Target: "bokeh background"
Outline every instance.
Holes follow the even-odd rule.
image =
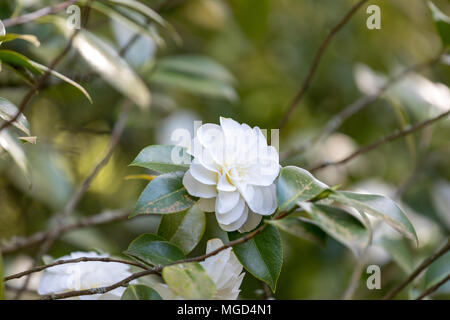
[[[143,180],[126,180],[126,176],[145,172],[141,169],[128,166],[141,149],[152,144],[171,144],[171,133],[178,128],[193,130],[193,120],[217,123],[221,115],[265,129],[276,129],[289,102],[295,94],[309,69],[317,49],[329,31],[346,13],[355,2],[347,0],[193,0],[164,2],[147,0],[142,2],[160,10],[161,15],[173,25],[183,42],[178,44],[163,30],[152,27],[160,42],[142,34],[124,58],[144,81],[152,94],[151,108],[147,112],[133,107],[124,133],[111,160],[94,181],[74,213],[72,219],[97,214],[107,209],[132,208],[147,182]],[[25,114],[38,143],[23,145],[31,170],[28,179],[5,151],[0,157],[0,237],[3,241],[50,228],[55,216],[102,155],[125,97],[97,75],[74,49],[56,69],[83,85],[94,99],[91,105],[79,91],[53,77],[33,100]],[[361,299],[377,299],[405,278],[410,270],[443,244],[450,231],[450,119],[445,119],[434,126],[411,136],[383,146],[339,168],[330,167],[317,173],[317,177],[330,185],[340,185],[344,189],[364,190],[391,196],[400,202],[419,233],[420,247],[398,238],[394,232],[380,229],[379,234],[401,248],[393,253],[380,246],[371,250],[368,262],[382,266],[382,290],[368,290],[363,277],[355,296]],[[441,46],[425,0],[375,0],[368,3],[380,5],[382,29],[370,31],[366,26],[366,4],[339,33],[328,48],[306,95],[280,132],[280,152],[288,151],[318,133],[332,116],[363,95],[371,92],[378,81],[411,65],[436,56]],[[388,94],[346,121],[339,130],[325,141],[282,163],[306,167],[327,160],[339,160],[353,151],[407,124],[422,121],[450,107],[450,61],[446,62],[409,77]],[[331,238],[324,248],[283,233],[284,261],[275,299],[338,299],[345,290],[357,260],[348,249]],[[159,217],[151,216],[123,222],[66,233],[48,254],[59,257],[72,251],[96,249],[119,255],[139,233],[156,231]],[[20,40],[4,44],[2,48],[15,50],[47,66],[68,42],[52,25],[33,22],[8,29],[8,32],[35,34],[42,44],[37,48]],[[86,28],[118,51],[135,34],[136,30],[92,8]],[[18,105],[29,86],[6,67],[0,73],[0,95]],[[2,0],[0,4],[0,20],[59,2],[39,0]],[[7,274],[24,270],[29,267],[37,250],[35,246],[4,256]],[[261,283],[247,274],[242,287],[242,297],[259,299],[264,296]],[[225,236],[218,228],[213,217],[209,215],[206,235],[193,254],[204,253],[206,239]],[[406,290],[399,296],[408,299],[426,286],[424,276],[410,290]],[[450,14],[450,3],[445,0],[434,0],[435,4],[445,13]],[[450,298],[450,286],[446,284],[434,298]],[[141,23],[145,22],[143,15],[125,12]],[[450,255],[440,265],[450,271]],[[36,277],[29,287],[36,288]]]

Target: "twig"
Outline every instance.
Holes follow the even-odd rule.
[[[22,100],[21,104],[19,105],[18,110],[13,117],[3,123],[0,127],[0,132],[15,122],[24,111],[30,102],[36,92],[41,89],[41,87],[45,84],[46,80],[50,77],[51,73],[57,65],[70,50],[72,46],[73,41],[79,32],[79,28],[73,32],[73,33],[68,42],[66,46],[63,50],[53,61],[50,65],[48,69],[39,79],[36,85],[29,90]]]
[[[442,256],[450,250],[450,239],[449,237],[445,246],[437,252],[431,256],[429,257],[424,261],[420,265],[414,272],[412,272],[408,278],[396,287],[389,292],[384,298],[383,296],[383,300],[388,300],[392,299],[404,288],[409,284],[424,270],[432,263],[440,257]]]
[[[102,287],[84,290],[74,291],[58,294],[47,295],[40,298],[43,300],[48,300],[63,299],[77,296],[86,295],[103,294],[119,287],[123,286],[136,279],[152,274],[159,274],[163,270],[164,266],[158,266],[154,268],[134,274],[112,285],[106,287]],[[232,241],[206,254],[196,257],[179,260],[167,265],[168,266],[186,263],[203,261],[210,257],[215,255],[226,249],[242,244],[250,240],[263,231],[268,225],[264,224],[251,232],[240,238]],[[278,220],[286,216],[286,214],[281,214],[273,219]]]
[[[418,297],[417,296],[416,300],[421,300],[424,298],[437,290],[448,281],[450,280],[450,274],[443,279],[425,291]]]
[[[39,9],[39,10],[20,16],[14,18],[8,19],[3,20],[3,23],[6,28],[17,25],[24,24],[30,22],[47,15],[59,13],[68,7],[76,2],[78,0],[68,0],[58,4],[54,5]]]
[[[58,228],[55,228],[60,236],[66,233],[77,229],[96,226],[126,220],[131,210],[125,209],[106,211],[89,217],[83,218],[73,223],[63,225]],[[35,245],[45,240],[52,230],[40,231],[28,237],[19,237],[13,238],[10,242],[2,244],[0,247],[0,251],[4,254],[11,253],[33,245]]]
[[[325,162],[321,164],[309,168],[309,171],[316,171],[331,166],[335,166],[342,165],[361,155],[365,153],[373,150],[378,147],[382,145],[393,141],[422,129],[446,117],[450,114],[450,110],[442,113],[437,116],[412,126],[410,126],[403,130],[398,130],[392,134],[386,136],[372,143],[357,150],[348,156],[340,160],[331,162]]]
[[[54,262],[49,264],[36,267],[22,272],[5,277],[4,280],[5,282],[14,279],[20,278],[26,275],[42,271],[49,268],[59,265],[72,263],[87,262],[103,262],[107,263],[111,262],[116,263],[120,263],[138,267],[145,270],[149,270],[148,267],[140,263],[125,260],[109,258],[105,257],[81,257],[81,258],[62,260],[58,260]]]
[[[324,53],[329,44],[334,37],[347,23],[350,19],[355,13],[367,0],[361,0],[351,8],[351,9],[337,25],[332,28],[325,39],[320,46],[314,58],[313,63],[307,75],[302,84],[300,89],[297,93],[293,99],[289,104],[287,110],[284,115],[278,127],[281,128],[285,125],[289,118],[293,110],[296,106],[301,101],[309,86]]]
[[[318,143],[333,133],[341,126],[343,122],[349,118],[374,102],[378,99],[394,85],[402,80],[412,72],[418,72],[431,67],[440,61],[445,53],[445,50],[441,50],[437,56],[409,67],[391,78],[382,86],[373,93],[362,97],[346,107],[340,112],[331,118],[326,124],[321,132],[306,143],[300,146],[286,152],[280,155],[280,159],[284,160],[296,154],[304,152],[310,146]]]

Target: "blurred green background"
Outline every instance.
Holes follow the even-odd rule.
[[[142,148],[152,144],[170,144],[170,134],[177,128],[192,130],[194,120],[218,123],[220,115],[266,129],[276,129],[289,102],[295,94],[309,69],[317,49],[329,31],[349,10],[355,0],[221,0],[150,1],[140,1],[160,10],[161,15],[173,25],[182,40],[180,45],[166,32],[153,26],[153,32],[161,37],[163,44],[142,35],[126,55],[126,60],[145,82],[152,95],[152,106],[146,111],[134,108],[112,159],[95,180],[74,213],[73,218],[97,214],[107,209],[132,208],[147,182],[142,180],[124,180],[126,175],[144,173],[140,168],[127,167]],[[123,102],[123,95],[99,77],[74,49],[56,69],[83,85],[94,99],[92,105],[78,90],[52,77],[25,112],[37,144],[23,144],[31,169],[30,182],[6,152],[0,156],[0,240],[48,229],[52,224],[52,217],[63,207],[78,185],[102,155]],[[366,26],[368,4],[362,7],[330,44],[305,97],[280,132],[280,152],[286,151],[318,133],[332,116],[373,88],[372,80],[381,75],[391,75],[408,66],[436,56],[441,46],[425,0],[380,0],[367,2],[381,7],[381,30],[369,30]],[[341,185],[343,189],[365,190],[398,198],[419,233],[420,247],[404,241],[400,258],[380,247],[371,252],[369,262],[382,266],[382,290],[367,290],[363,278],[355,297],[363,299],[377,299],[407,276],[407,271],[443,244],[450,231],[450,120],[446,119],[431,128],[379,148],[342,167],[323,170],[317,173],[318,178],[331,185]],[[442,63],[409,78],[394,90],[345,122],[338,132],[322,143],[282,163],[305,167],[327,160],[338,160],[357,148],[393,131],[405,124],[421,121],[450,107],[450,69],[448,64]],[[275,299],[337,299],[343,294],[357,261],[350,251],[331,238],[324,249],[306,241],[283,234],[284,262]],[[119,255],[139,233],[156,231],[159,217],[145,217],[125,222],[71,232],[63,236],[49,252],[55,258],[76,250],[98,249]],[[7,32],[35,34],[42,44],[38,48],[20,41],[5,43],[1,47],[16,51],[47,66],[68,42],[51,24],[33,23],[7,28]],[[92,8],[86,29],[118,50],[135,34],[134,29]],[[18,105],[29,86],[6,67],[0,73],[0,95]],[[59,2],[39,0],[3,0],[0,4],[0,20]],[[6,273],[26,270],[38,247],[32,247],[16,253],[5,255]],[[247,274],[242,287],[242,298],[259,298],[263,297],[260,282]],[[223,235],[210,215],[205,237],[193,254],[204,253],[206,239]],[[410,290],[405,290],[400,297],[406,298],[425,287],[423,278]],[[434,0],[435,5],[450,15],[450,3],[446,0]],[[446,285],[435,297],[450,298],[450,286]],[[143,24],[146,19],[139,14],[121,11]]]

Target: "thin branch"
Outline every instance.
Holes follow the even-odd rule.
[[[145,270],[149,270],[148,267],[140,263],[125,260],[117,259],[102,257],[82,257],[80,258],[64,260],[58,260],[54,262],[49,264],[36,267],[22,272],[5,277],[4,280],[5,282],[13,279],[17,279],[30,274],[42,271],[49,268],[60,265],[72,263],[87,262],[102,262],[109,263],[111,262],[116,263],[120,263],[138,267]]]
[[[393,289],[384,297],[383,296],[383,300],[388,300],[392,299],[404,288],[414,280],[417,276],[421,274],[421,272],[425,270],[429,265],[442,256],[450,250],[450,237],[447,241],[446,245],[433,255],[429,257],[424,261],[420,265],[415,271],[411,273],[409,277],[403,282]]]
[[[46,7],[30,13],[20,16],[14,18],[8,19],[3,20],[3,23],[6,28],[17,25],[24,24],[45,16],[58,13],[64,10],[68,7],[76,2],[78,0],[67,0],[62,3]]]
[[[41,300],[49,300],[64,299],[77,296],[86,295],[104,294],[105,293],[125,285],[134,280],[151,274],[160,274],[164,267],[165,266],[158,266],[154,268],[134,274],[114,284],[109,286],[77,291],[73,291],[60,294],[54,294],[43,296]],[[240,238],[232,241],[206,254],[196,257],[179,260],[168,265],[167,266],[193,262],[201,262],[212,256],[216,255],[222,251],[227,249],[244,243],[252,239],[264,230],[268,224],[264,224],[251,232]],[[279,216],[272,218],[275,220],[281,219],[288,214],[280,214]]]
[[[120,209],[118,210],[106,211],[92,216],[83,218],[73,223],[63,225],[58,228],[56,228],[59,236],[71,231],[83,228],[92,227],[125,220],[129,217],[130,209]],[[50,234],[51,230],[34,233],[33,235],[26,237],[19,237],[13,238],[10,242],[2,244],[0,247],[0,251],[3,254],[11,253],[33,245],[35,245],[45,240]]]
[[[347,23],[356,12],[367,0],[361,0],[356,4],[355,4],[339,23],[331,29],[327,36],[320,46],[314,58],[313,63],[310,69],[299,90],[293,99],[290,103],[278,127],[281,128],[285,125],[294,109],[299,103],[308,89],[312,79],[315,73],[323,55],[326,49],[331,41],[335,36]]]
[[[450,274],[443,279],[425,291],[418,297],[417,296],[416,300],[421,300],[424,298],[437,290],[443,285],[450,280]]]
[[[439,62],[445,53],[445,51],[440,51],[438,55],[432,58],[408,67],[398,74],[389,79],[384,85],[379,88],[373,93],[362,97],[346,107],[328,121],[321,132],[306,143],[300,146],[281,154],[280,158],[283,160],[288,158],[296,154],[304,152],[310,146],[318,143],[333,133],[349,118],[377,100],[393,86],[405,78],[405,77],[414,72],[418,72],[432,67]]]
[[[46,71],[39,79],[36,85],[32,87],[24,97],[18,108],[18,110],[12,118],[5,122],[0,126],[0,132],[15,122],[20,116],[24,111],[28,105],[31,101],[36,92],[40,90],[43,86],[48,78],[50,77],[51,73],[59,63],[70,50],[72,46],[73,41],[79,32],[79,28],[73,32],[73,33],[68,42],[66,46],[63,50],[52,62]]]
[[[309,168],[309,171],[316,171],[331,166],[337,166],[342,165],[363,154],[371,151],[380,146],[393,141],[420,130],[450,115],[450,109],[447,111],[442,113],[437,116],[409,127],[403,130],[398,130],[392,134],[386,136],[372,143],[357,150],[348,156],[340,160],[331,162],[325,162],[319,165]]]

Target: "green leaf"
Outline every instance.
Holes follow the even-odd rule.
[[[121,300],[162,300],[161,296],[153,289],[147,286],[143,285],[129,285],[123,294],[121,298]]]
[[[11,121],[11,120],[19,111],[19,109],[12,103],[8,100],[4,98],[0,97],[0,118],[6,121]],[[29,124],[25,116],[21,113],[17,119],[11,124],[20,130],[27,135],[30,136],[30,133]]]
[[[135,210],[130,216],[131,217],[141,214],[168,214],[183,211],[193,206],[196,200],[188,194],[182,183],[184,172],[173,172],[158,176],[154,180],[150,182],[139,197]]]
[[[335,191],[329,195],[329,198],[342,203],[356,208],[381,219],[402,234],[418,243],[418,238],[415,229],[405,214],[398,206],[395,202],[385,196],[369,194],[363,194],[345,191]]]
[[[117,90],[127,97],[142,109],[146,109],[150,106],[151,98],[150,92],[145,84],[127,63],[110,45],[85,29],[82,29],[73,40],[73,45],[89,65],[107,82]],[[63,18],[54,16],[45,18],[40,21],[47,21],[55,24],[68,40],[72,36],[72,32],[66,28],[65,20]]]
[[[262,232],[246,242],[233,247],[234,252],[239,260],[246,270],[258,279],[267,283],[270,288],[271,288],[274,293],[276,289],[276,284],[281,271],[283,259],[281,239],[277,229],[269,223]],[[236,232],[228,233],[229,240],[232,241],[240,238],[246,235]]]
[[[409,249],[407,245],[403,239],[398,239],[383,237],[376,241],[376,244],[380,246],[388,252],[391,256],[393,260],[404,272],[408,274],[412,272],[414,267],[414,262]]]
[[[29,164],[23,148],[22,143],[18,137],[8,128],[4,128],[0,133],[0,147],[7,151],[15,162],[24,173],[29,179]]]
[[[37,68],[31,64],[30,60],[26,57],[16,52],[9,50],[0,50],[0,60],[13,68],[23,68],[28,70],[35,74],[41,74],[41,71]]]
[[[309,221],[305,219],[298,217],[288,217],[278,220],[265,220],[266,223],[269,223],[275,226],[279,229],[293,235],[298,237],[304,239],[311,241],[321,246],[325,246],[326,241],[327,237],[326,233],[321,229]]]
[[[450,17],[446,15],[441,11],[430,1],[428,1],[428,5],[430,10],[438,33],[442,41],[444,46],[446,46],[450,45]]]
[[[30,71],[35,74],[42,74],[51,69],[34,61],[20,54],[13,51],[7,50],[0,50],[0,60],[15,69],[19,68],[23,68]],[[84,88],[80,85],[74,81],[63,75],[54,70],[51,70],[50,73],[54,76],[68,83],[76,88],[82,92],[89,100],[92,104],[92,99]]]
[[[2,254],[0,251],[0,300],[4,300],[4,284],[3,277],[3,265]]]
[[[281,169],[280,175],[277,182],[277,194],[279,211],[283,211],[292,209],[298,201],[307,201],[312,199],[320,194],[328,188],[328,186],[318,180],[309,172],[300,168],[292,166],[288,166]]]
[[[349,248],[355,255],[359,255],[366,246],[369,238],[369,233],[360,221],[349,213],[339,208],[324,205],[314,204],[307,204],[302,207],[308,212],[312,219],[321,229],[340,242]]]
[[[214,283],[200,264],[195,262],[196,263],[186,263],[165,267],[162,272],[162,276],[165,282],[173,292],[185,299],[192,300],[211,300],[216,292],[216,288]]]
[[[145,148],[140,152],[136,158],[129,166],[137,166],[142,167],[161,173],[167,173],[177,171],[185,171],[189,169],[189,164],[191,160],[191,156],[186,153],[186,149],[178,146],[160,145],[153,145]]]
[[[7,33],[9,34],[0,35],[0,44],[3,42],[7,42],[19,39],[22,40],[29,42],[38,47],[40,46],[40,43],[36,36],[32,35],[24,34],[17,34]]]
[[[197,206],[193,206],[193,207],[184,212],[169,214],[171,215],[163,215],[160,222],[157,233],[158,235],[179,246],[186,255],[193,250],[199,243],[205,231],[206,220],[204,212],[197,208]]]
[[[450,274],[450,252],[448,252],[442,256],[432,263],[428,268],[425,275],[425,284],[426,288],[429,288],[441,281]],[[448,283],[439,289],[440,292],[446,292],[446,293],[450,292],[450,282],[446,282]]]
[[[156,266],[160,265],[163,266],[170,264],[176,261],[182,260],[186,258],[181,249],[163,238],[152,234],[143,234],[131,242],[128,248],[124,253],[127,255],[145,263]]]

